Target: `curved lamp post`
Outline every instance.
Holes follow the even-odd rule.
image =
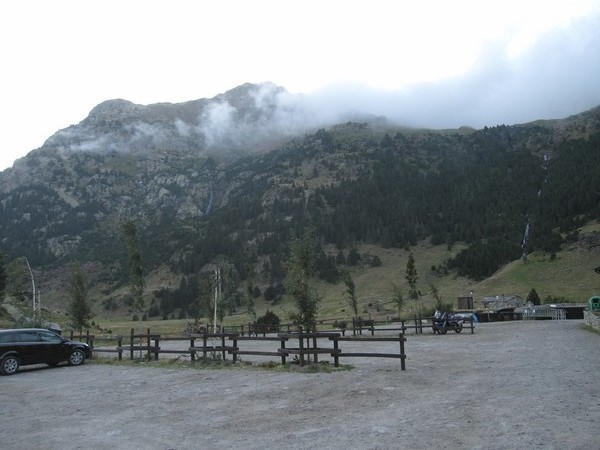
[[[36,294],[35,283],[33,273],[30,265],[28,261],[27,257],[23,257],[25,260],[31,277],[32,287],[32,302],[33,314],[35,320],[36,302]]]

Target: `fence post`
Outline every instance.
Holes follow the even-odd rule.
[[[135,329],[131,328],[130,333],[130,360],[133,360],[134,358],[134,330]]]
[[[194,347],[195,342],[195,338],[193,336],[191,337],[190,338],[190,349],[191,361],[194,362],[195,360],[196,351],[195,351]]]
[[[119,335],[118,338],[118,360],[121,361],[122,359],[123,350],[122,345],[122,336]]]
[[[281,341],[280,344],[281,344],[280,348],[283,350],[285,350],[286,346],[285,348],[286,339],[283,337],[281,337]],[[286,363],[286,356],[284,351],[282,351],[281,354],[282,365],[285,365]]]
[[[299,326],[298,338],[299,342],[299,349],[300,365],[304,367],[304,354],[303,349],[304,351],[303,334],[303,327]]]
[[[404,333],[400,333],[399,336],[400,349],[401,361],[401,369],[402,371],[406,370],[405,363],[405,356],[406,358],[405,352],[405,348],[404,344],[405,340]]]
[[[225,343],[225,336],[224,327],[222,327],[221,334],[221,338],[222,356],[224,362],[226,358]]]
[[[207,356],[207,330],[205,329],[203,333],[203,357],[206,358]]]
[[[333,338],[334,344],[334,351],[335,349],[334,358],[334,366],[337,367],[339,366],[339,357],[338,348],[339,350],[338,341],[338,336],[334,336]]]
[[[151,349],[150,351],[151,343],[150,332],[150,328],[147,328],[146,333],[146,340],[148,349],[147,352],[147,357],[149,360],[151,353]]]
[[[160,349],[159,342],[160,336],[157,336],[155,340],[154,353],[154,357],[155,361],[158,361],[159,357],[159,353]]]
[[[233,343],[233,347],[236,349],[237,349],[237,336],[234,336],[232,341]],[[237,361],[237,351],[238,350],[234,350],[233,357],[233,363],[235,364]],[[243,336],[243,331],[242,333],[242,338]],[[242,324],[242,328],[243,330],[243,326]]]
[[[94,335],[90,335],[90,331],[91,330],[87,329],[86,336],[86,342],[90,347],[93,351],[94,347],[94,343],[93,341],[94,339]]]

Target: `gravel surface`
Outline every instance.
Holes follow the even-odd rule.
[[[354,358],[341,361],[355,366],[352,370],[330,373],[297,373],[247,369],[215,370],[177,369],[89,364],[80,367],[24,368],[14,376],[0,378],[0,449],[205,449],[357,448],[366,449],[600,449],[600,336],[581,329],[581,321],[533,321],[478,324],[475,334],[406,335],[407,371],[400,371],[400,360],[381,358]]]

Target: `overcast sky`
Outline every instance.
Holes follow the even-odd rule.
[[[141,104],[210,98],[246,82],[272,82],[330,107],[387,116],[407,125],[435,127],[475,126],[520,123],[541,118],[560,118],[600,105],[600,0],[533,1],[529,0],[494,0],[344,1],[226,0],[212,1],[182,0],[19,0],[0,3],[0,45],[2,62],[0,72],[0,171],[39,146],[56,131],[83,120],[94,106],[107,99],[122,98]]]

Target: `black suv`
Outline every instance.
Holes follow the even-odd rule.
[[[29,328],[27,329],[18,329],[0,330],[0,373],[4,375],[11,375],[17,372],[20,365],[28,365],[41,364],[56,365],[65,360],[71,365],[80,365],[84,363],[85,359],[91,357],[91,350],[87,344],[66,339],[59,335],[46,329]]]

